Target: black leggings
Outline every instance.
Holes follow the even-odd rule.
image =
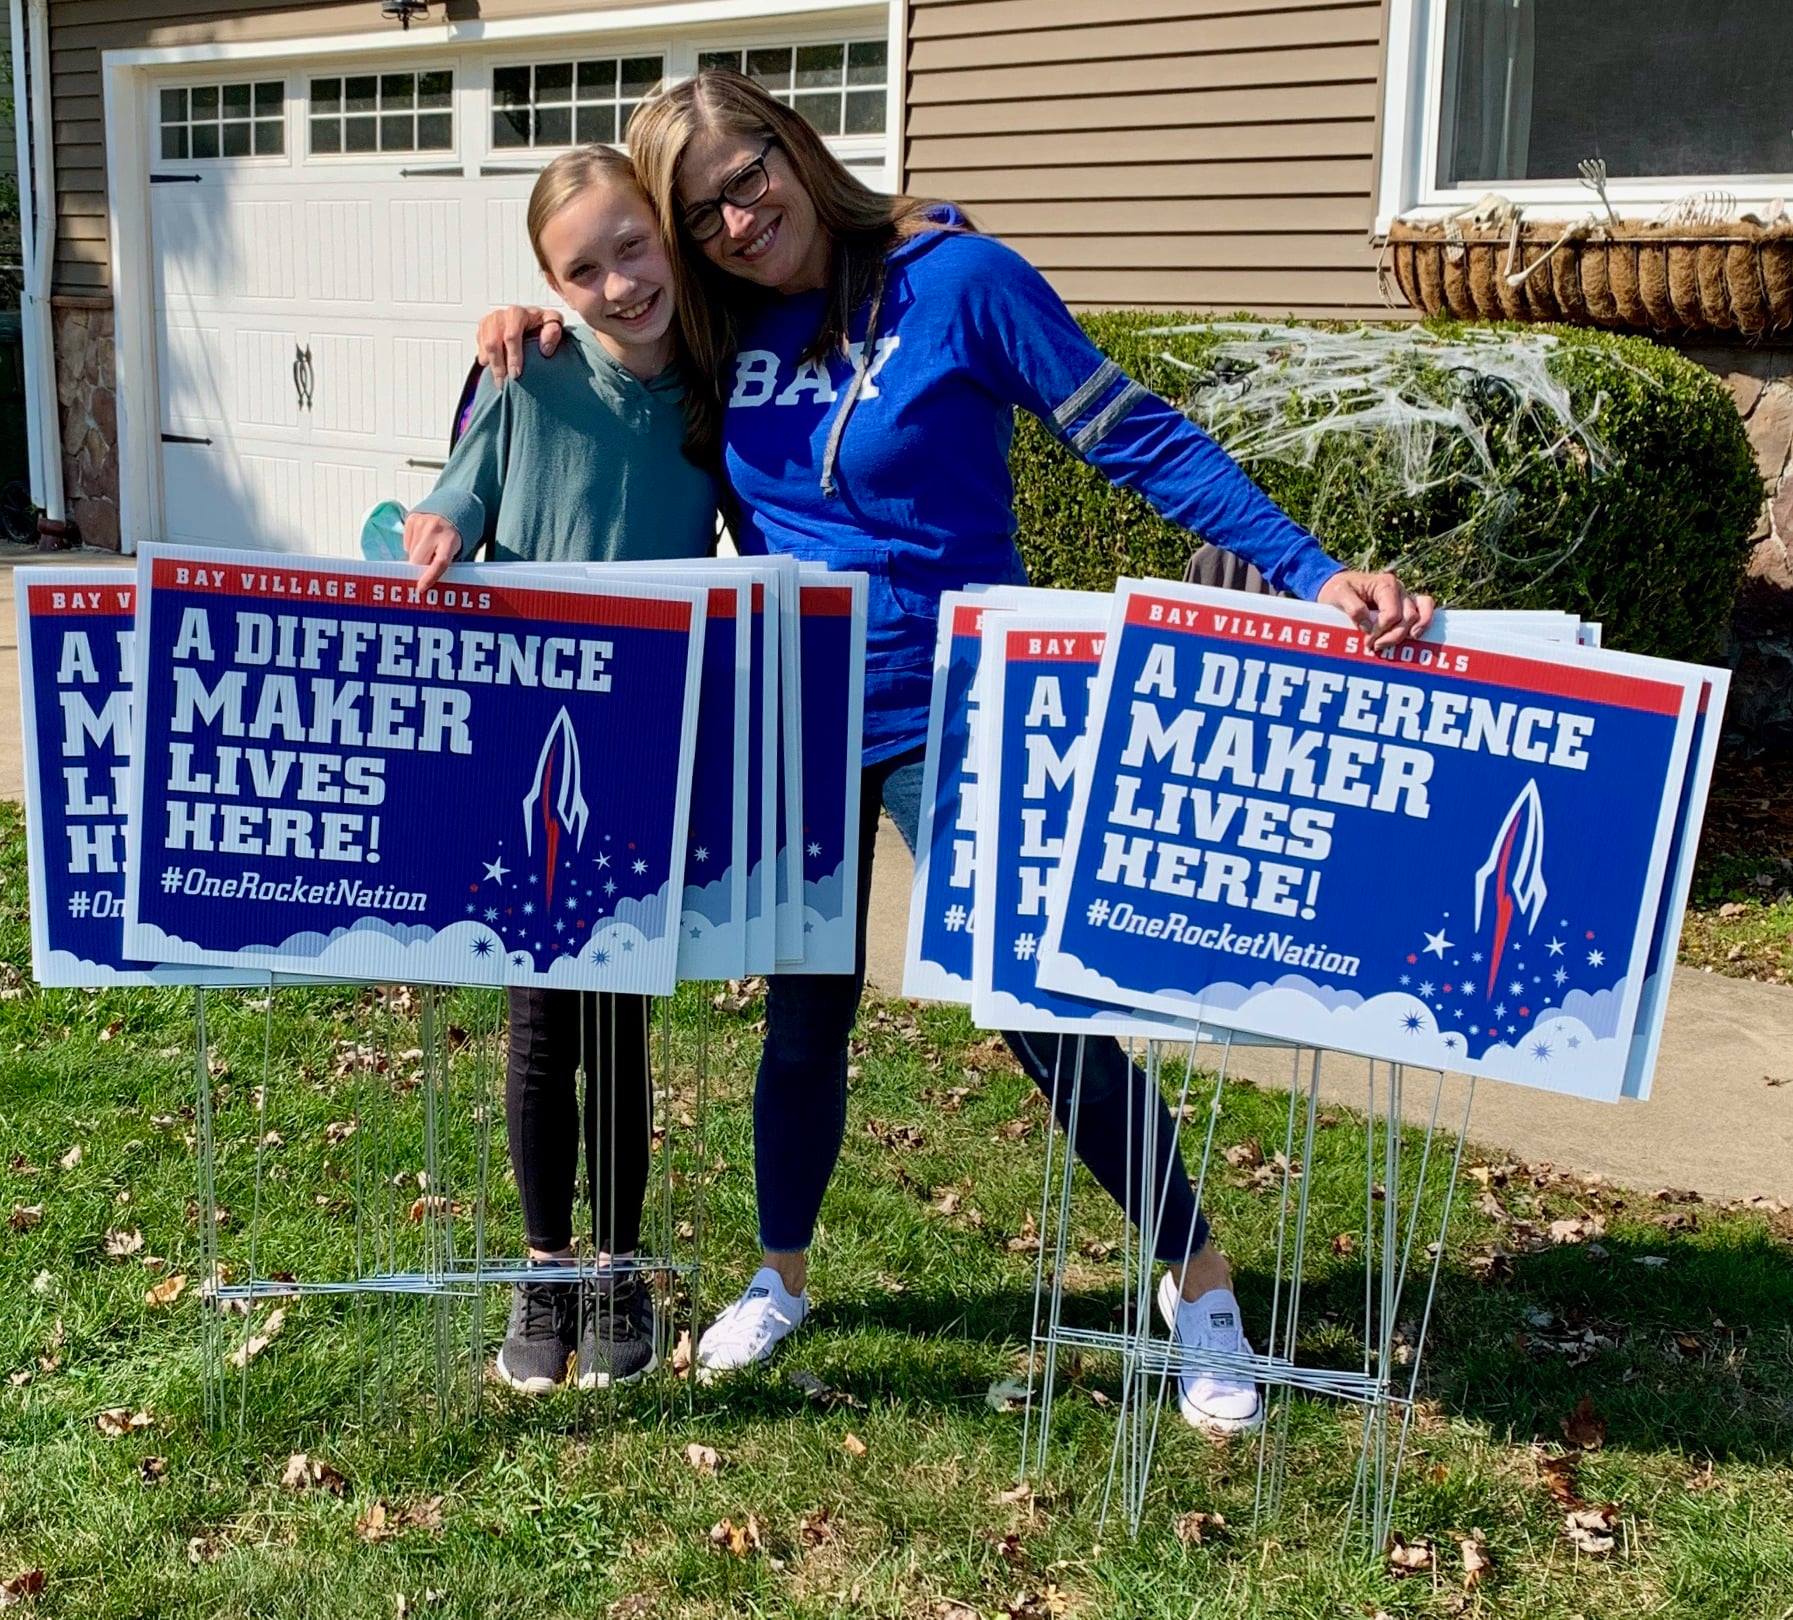
[[[598,1251],[629,1254],[638,1246],[649,1162],[652,1108],[649,1056],[649,997],[512,987],[508,992],[510,1032],[506,1092],[506,1110],[510,1155],[522,1205],[527,1245],[553,1252],[570,1247],[581,1112],[576,1076],[585,1073],[583,1112],[587,1192],[592,1213],[592,1239]]]

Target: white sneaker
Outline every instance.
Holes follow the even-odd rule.
[[[1166,1272],[1156,1293],[1159,1310],[1175,1341],[1190,1348],[1232,1355],[1251,1355],[1253,1351],[1240,1326],[1240,1308],[1231,1289],[1213,1289],[1193,1301],[1184,1301],[1172,1276]],[[1216,1369],[1193,1368],[1179,1373],[1179,1405],[1183,1417],[1191,1426],[1215,1434],[1233,1434],[1255,1430],[1263,1420],[1263,1404],[1254,1380]]]
[[[766,1266],[757,1272],[743,1294],[716,1318],[700,1337],[696,1359],[699,1379],[705,1379],[765,1360],[782,1340],[805,1321],[809,1306],[807,1291],[794,1297],[787,1292],[777,1272]]]

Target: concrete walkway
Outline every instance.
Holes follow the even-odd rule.
[[[1672,1186],[1716,1199],[1766,1196],[1793,1202],[1793,987],[1730,979],[1684,967],[1674,977],[1661,1056],[1648,1104],[1601,1105],[1486,1080],[1478,1085],[1471,1118],[1471,1138],[1527,1162],[1548,1161],[1563,1169],[1597,1173],[1644,1193]],[[873,983],[891,995],[900,993],[913,863],[889,819],[882,823],[873,879],[868,973]],[[1366,1061],[1332,1053],[1322,1062],[1322,1098],[1361,1109],[1365,1105]],[[1243,1049],[1233,1055],[1230,1072],[1268,1087],[1288,1085],[1292,1061],[1286,1053]],[[1405,1102],[1406,1116],[1423,1124],[1432,1102],[1433,1084],[1429,1075],[1411,1077]],[[1465,1081],[1455,1075],[1446,1079],[1441,1121],[1461,1119]]]
[[[1735,980],[1684,968],[1676,974],[1652,1101],[1644,1105],[1599,1105],[1487,1081],[1478,1088],[1470,1132],[1478,1142],[1528,1161],[1548,1161],[1567,1169],[1597,1172],[1643,1192],[1670,1185],[1714,1198],[1766,1196],[1793,1201],[1793,988]],[[47,564],[130,564],[107,553],[0,556],[0,797],[22,797],[14,568]],[[888,994],[900,993],[912,865],[900,837],[887,819],[881,828],[871,909],[870,979]],[[1335,1055],[1323,1065],[1322,1092],[1328,1100],[1362,1107],[1367,1076],[1364,1061]],[[1246,1051],[1234,1056],[1233,1072],[1268,1086],[1288,1083],[1289,1059],[1283,1054]],[[1460,1117],[1463,1081],[1448,1079],[1442,1118]],[[1414,1085],[1407,1100],[1409,1114],[1422,1119],[1432,1100]]]

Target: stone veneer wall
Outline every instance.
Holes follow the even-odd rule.
[[[112,308],[110,300],[58,295],[52,301],[62,439],[66,510],[87,546],[119,550],[117,439]]]
[[[1793,750],[1793,346],[1756,348],[1732,345],[1685,347],[1687,356],[1723,378],[1730,388],[1754,446],[1767,491],[1746,579],[1733,623],[1732,642],[1733,685],[1727,711],[1727,728],[1760,745]]]

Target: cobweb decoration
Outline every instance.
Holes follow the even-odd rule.
[[[1234,321],[1154,327],[1143,336],[1198,340],[1181,355],[1165,349],[1160,358],[1191,376],[1184,408],[1242,464],[1300,468],[1315,480],[1302,516],[1337,555],[1400,570],[1423,558],[1430,573],[1448,555],[1453,597],[1519,576],[1533,586],[1566,565],[1581,544],[1598,501],[1587,489],[1615,472],[1617,462],[1597,430],[1605,395],[1567,384],[1562,344],[1550,332],[1438,332],[1419,327],[1329,329]],[[1635,370],[1617,356],[1581,349],[1575,362]]]

